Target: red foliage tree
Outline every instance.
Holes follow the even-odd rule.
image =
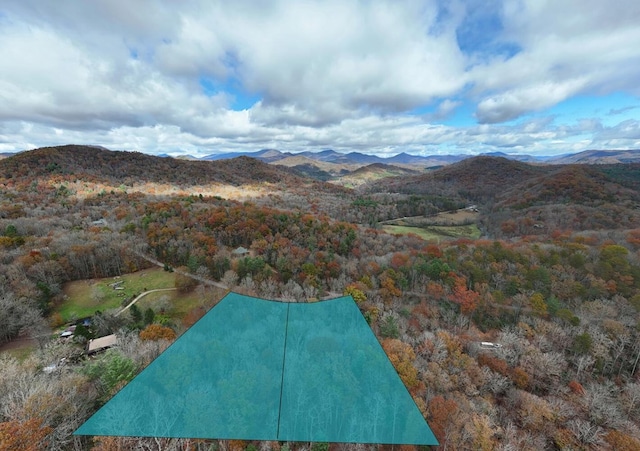
[[[458,412],[458,405],[454,400],[445,398],[441,396],[435,396],[429,401],[428,405],[429,425],[441,445],[445,450],[447,444],[448,432],[451,428],[453,424],[453,417],[455,417]]]
[[[465,315],[471,314],[478,306],[480,295],[476,292],[467,288],[464,277],[453,275],[453,283],[452,292],[448,299],[460,306],[460,312]]]

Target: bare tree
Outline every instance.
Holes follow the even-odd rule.
[[[604,430],[603,428],[588,421],[580,419],[573,419],[568,422],[568,429],[572,432],[579,443],[588,447],[593,447],[593,449],[604,446]]]

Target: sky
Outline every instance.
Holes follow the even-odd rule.
[[[331,149],[341,152],[354,151],[388,157],[403,152],[417,155],[503,153],[538,155],[559,155],[593,149],[640,149],[640,2],[636,0],[240,0],[229,1],[115,0],[0,1],[0,153],[73,143],[155,154],[202,156],[227,152],[250,152],[268,148],[291,152]]]

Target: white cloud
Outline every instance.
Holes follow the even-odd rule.
[[[536,83],[523,88],[517,88],[485,99],[478,104],[476,116],[480,123],[491,123],[504,122],[518,117],[527,112],[540,110],[554,105],[580,91],[586,83],[584,79],[573,79],[558,83],[550,82]]]
[[[504,2],[503,18],[505,37],[520,47],[522,52],[508,59],[497,57],[473,68],[471,72],[475,85],[475,91],[483,98],[478,105],[477,117],[482,122],[497,122],[509,120],[530,112],[551,106],[576,94],[588,91],[604,95],[620,90],[640,94],[640,88],[637,82],[640,77],[640,48],[630,43],[640,42],[640,3],[632,0],[614,2],[565,0],[559,1],[525,0],[519,2]]]
[[[436,35],[428,33],[438,17],[435,5],[418,1],[390,2],[347,2],[334,0],[325,2],[308,1],[290,2],[276,2],[261,10],[259,14],[248,14],[245,2],[220,12],[226,17],[219,34],[226,45],[225,57],[233,60],[235,74],[250,91],[263,95],[263,106],[297,110],[326,111],[329,118],[337,112],[343,114],[345,110],[401,111],[428,103],[435,97],[451,95],[465,84],[464,59],[456,45],[453,29]],[[328,120],[321,117],[317,121],[322,123]]]
[[[312,0],[262,2],[247,0],[229,2],[149,0],[98,0],[93,2],[21,0],[0,6],[0,149],[76,142],[162,153],[169,149],[201,153],[210,151],[272,147],[293,151],[321,147],[382,153],[448,151],[469,153],[507,148],[517,151],[560,152],[563,138],[567,148],[587,140],[591,145],[637,145],[634,123],[606,128],[587,123],[557,124],[545,117],[506,126],[497,125],[546,109],[577,94],[606,95],[615,91],[640,95],[640,43],[640,2],[628,0],[607,3],[597,0],[573,1],[463,2]],[[478,126],[457,128],[429,123],[475,107]],[[258,98],[254,105],[238,112],[231,108],[236,97]],[[436,112],[419,117],[408,113],[426,107]],[[473,40],[485,36],[491,42],[473,47]],[[511,45],[518,53],[501,52],[500,45]],[[459,47],[460,35],[465,41],[466,55]],[[485,34],[479,24],[494,27]]]

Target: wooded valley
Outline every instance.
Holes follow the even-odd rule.
[[[478,157],[412,175],[367,178],[349,189],[337,179],[320,181],[287,168],[244,157],[220,161],[188,161],[80,146],[67,146],[23,152],[0,161],[0,450],[76,450],[167,449],[274,450],[381,449],[387,446],[103,437],[72,437],[73,431],[220,299],[227,288],[240,293],[290,302],[315,302],[345,294],[352,295],[438,439],[441,449],[521,450],[640,449],[640,164],[592,165],[534,165],[492,157]],[[156,282],[120,294],[107,284],[159,265],[164,269]],[[116,333],[119,346],[89,358],[84,353],[86,341]],[[77,325],[72,339],[61,339],[60,333],[83,318],[72,309],[89,298],[96,307],[88,325]],[[175,292],[157,293],[119,313],[136,295],[158,288],[176,288]],[[403,220],[403,233],[386,233],[382,221]],[[439,237],[427,241],[419,236],[425,227]],[[460,219],[446,216],[466,209],[469,213]]]

